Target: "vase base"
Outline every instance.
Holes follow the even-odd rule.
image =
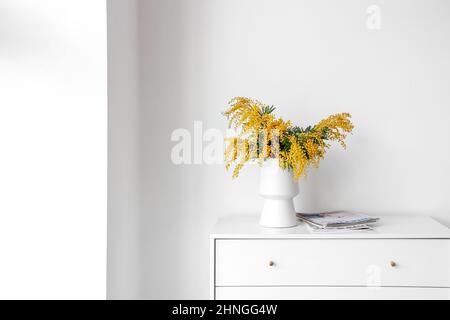
[[[298,221],[294,207],[292,199],[265,199],[263,209],[261,214],[260,223],[261,226],[269,228],[287,228],[294,227],[298,225]]]

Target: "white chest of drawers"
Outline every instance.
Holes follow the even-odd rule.
[[[210,285],[211,299],[407,299],[450,299],[450,230],[429,217],[405,216],[396,216],[382,217],[375,230],[367,233],[337,234],[311,234],[303,224],[290,229],[271,229],[263,228],[258,225],[258,217],[228,217],[220,220],[211,235],[211,281]]]

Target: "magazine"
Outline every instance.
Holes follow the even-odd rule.
[[[297,217],[301,220],[318,228],[334,228],[355,227],[360,226],[358,227],[366,226],[369,224],[377,222],[380,219],[374,217],[362,214],[340,211],[333,212],[319,213],[309,214],[297,213]]]
[[[332,228],[320,228],[315,226],[308,223],[306,223],[307,229],[312,233],[332,234],[339,233],[337,234],[345,233],[366,232],[374,230],[371,226],[367,225],[360,225],[348,227]]]

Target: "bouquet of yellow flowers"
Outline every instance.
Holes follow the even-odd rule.
[[[225,160],[227,171],[234,163],[233,178],[237,177],[243,166],[252,159],[257,159],[261,164],[265,159],[278,158],[280,167],[287,170],[292,170],[295,180],[297,180],[305,173],[305,169],[309,166],[318,167],[320,160],[324,158],[326,149],[330,147],[329,141],[337,141],[345,148],[345,139],[347,134],[351,133],[354,127],[350,120],[351,116],[348,112],[332,115],[313,126],[303,127],[295,126],[289,121],[285,121],[281,118],[277,118],[273,113],[276,107],[264,104],[259,101],[244,97],[235,97],[229,103],[229,107],[223,114],[229,121],[229,126],[235,128],[238,132],[237,136],[226,138],[227,146],[225,152]]]

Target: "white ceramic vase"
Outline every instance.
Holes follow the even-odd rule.
[[[294,208],[293,199],[299,192],[298,183],[293,178],[293,174],[290,170],[285,170],[279,167],[278,159],[268,159],[264,161],[261,169],[260,186],[259,194],[264,198],[264,206],[262,210],[260,221],[260,225],[264,227],[277,228],[285,228],[297,226],[298,221],[296,217],[296,213]]]

